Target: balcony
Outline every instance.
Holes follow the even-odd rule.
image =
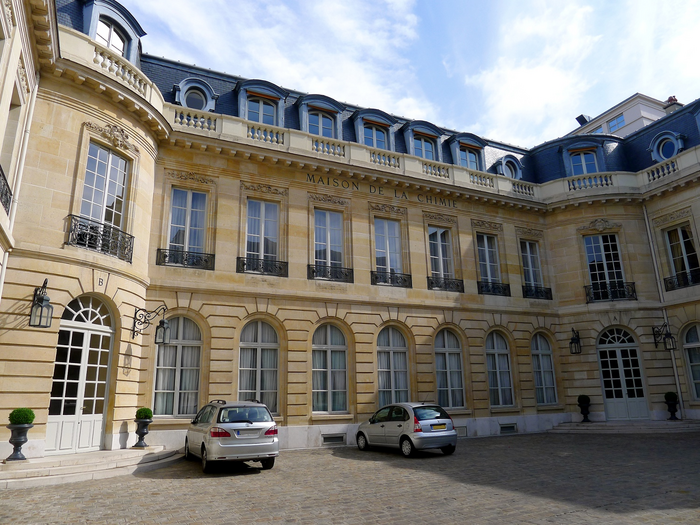
[[[237,257],[236,268],[236,273],[252,273],[282,277],[288,277],[288,264],[286,261],[282,261],[267,259],[261,259],[246,257]]]
[[[408,288],[412,288],[412,278],[410,274],[404,274],[391,272],[371,271],[371,285],[386,285],[394,287]]]
[[[693,286],[700,284],[700,269],[693,269],[688,272],[678,272],[675,276],[664,278],[665,291],[670,291]]]
[[[586,297],[586,303],[602,301],[631,300],[637,300],[637,296],[634,282],[611,281],[613,282],[605,282],[595,283],[590,286],[584,286]]]
[[[477,281],[478,289],[478,294],[485,295],[493,295],[511,297],[510,285],[503,283],[497,282]]]
[[[536,299],[549,300],[553,300],[551,288],[547,288],[538,286],[528,285],[522,285],[523,298]]]
[[[10,207],[12,199],[12,193],[10,187],[3,170],[0,164],[0,201],[7,214],[9,215]]]
[[[307,279],[312,280],[325,280],[348,283],[354,283],[354,273],[352,268],[344,268],[336,266],[318,265],[308,265],[307,270]]]
[[[177,250],[157,249],[156,260],[156,265],[171,266],[175,266],[213,271],[215,268],[215,254],[210,254]]]
[[[83,248],[116,257],[131,264],[133,253],[134,237],[111,225],[69,214],[69,228],[67,244]]]
[[[427,277],[427,285],[429,290],[440,290],[452,292],[464,293],[464,285],[463,280],[459,279],[455,279],[435,277]]]

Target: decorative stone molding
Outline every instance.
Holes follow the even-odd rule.
[[[435,221],[450,224],[457,224],[457,218],[455,217],[437,213],[433,213],[423,212],[424,219],[431,221]]]
[[[27,75],[24,65],[24,62],[22,58],[20,58],[18,66],[17,75],[19,79],[23,92],[27,95],[29,94],[30,90],[28,82]]]
[[[103,127],[91,122],[84,122],[86,129],[98,133],[103,137],[109,140],[114,147],[125,149],[138,154],[139,150],[137,146],[133,145],[129,140],[129,135],[123,127],[109,124]]]
[[[602,232],[608,230],[620,230],[623,225],[620,223],[612,223],[606,219],[600,218],[592,221],[587,225],[577,228],[577,231],[581,232],[584,231],[593,231]]]
[[[167,174],[169,177],[184,181],[190,181],[202,184],[215,184],[214,180],[192,172],[180,171],[168,171]]]
[[[284,196],[288,196],[290,190],[279,188],[275,188],[269,185],[257,184],[258,185],[250,184],[251,185],[241,182],[241,186],[243,190],[275,195]]]
[[[472,227],[476,229],[487,230],[502,232],[503,230],[503,225],[500,223],[476,219],[472,219]]]
[[[407,209],[391,205],[385,204],[377,204],[369,203],[369,207],[371,211],[373,211],[397,215],[403,215],[403,216],[407,215]]]
[[[308,199],[317,202],[342,206],[347,206],[348,202],[347,200],[332,196],[328,195],[312,194],[311,193],[308,195]]]
[[[14,24],[13,8],[12,4],[12,0],[6,0],[4,1],[5,7],[5,13],[8,27],[12,27]]]
[[[515,230],[517,237],[524,237],[535,238],[539,239],[543,238],[543,231],[530,228],[518,227],[516,225]]]
[[[659,227],[665,224],[679,220],[685,218],[692,216],[692,212],[690,208],[679,210],[653,219],[653,224],[655,227]]]

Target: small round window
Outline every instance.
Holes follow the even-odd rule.
[[[188,108],[197,110],[201,110],[205,107],[206,103],[206,97],[202,92],[197,89],[191,89],[186,92],[185,98],[185,104]]]
[[[676,154],[677,150],[677,146],[675,142],[670,139],[664,139],[659,145],[659,152],[660,156],[664,159],[668,159],[672,157]]]

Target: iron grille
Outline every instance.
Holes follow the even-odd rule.
[[[637,296],[634,282],[611,281],[613,282],[605,282],[595,283],[590,286],[584,286],[586,297],[586,302],[625,300],[637,300]]]
[[[522,288],[524,298],[539,299],[548,300],[552,300],[552,293],[551,288],[547,288],[538,286],[528,285],[523,285]]]
[[[0,201],[8,216],[12,199],[12,193],[10,187],[3,170],[0,164]]]
[[[133,253],[134,237],[111,225],[74,215],[69,215],[70,224],[67,244],[99,252],[116,257],[131,264]]]
[[[376,285],[380,284],[389,285],[395,287],[412,288],[412,278],[410,274],[403,274],[391,272],[385,272],[371,271],[371,284]]]
[[[675,276],[664,278],[664,282],[666,291],[670,291],[697,285],[700,284],[700,269],[694,269],[687,272],[678,272]]]
[[[497,282],[477,281],[478,289],[478,294],[486,295],[511,296],[510,285],[503,283]]]
[[[308,265],[307,270],[307,279],[311,280],[322,279],[347,283],[354,283],[354,274],[353,269],[335,266],[321,265]]]
[[[256,273],[284,277],[288,277],[288,263],[283,261],[245,257],[238,257],[237,260],[236,269],[237,273]]]
[[[156,265],[177,266],[214,271],[215,267],[215,255],[211,254],[177,250],[157,249],[156,261]]]
[[[428,289],[433,290],[441,290],[453,292],[464,293],[464,285],[463,280],[459,279],[454,279],[434,277],[429,276],[427,279],[427,283]]]

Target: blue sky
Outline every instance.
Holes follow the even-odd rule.
[[[119,0],[139,21],[148,35],[143,39],[143,52],[250,78],[264,78],[288,89],[324,94],[343,102],[378,108],[407,118],[428,120],[439,126],[475,133],[484,137],[527,147],[561,136],[577,127],[575,117],[582,113],[595,116],[638,91],[663,101],[673,94],[684,104],[700,97],[700,68],[694,63],[700,44],[700,0],[615,0],[493,0],[480,2],[469,0]]]

